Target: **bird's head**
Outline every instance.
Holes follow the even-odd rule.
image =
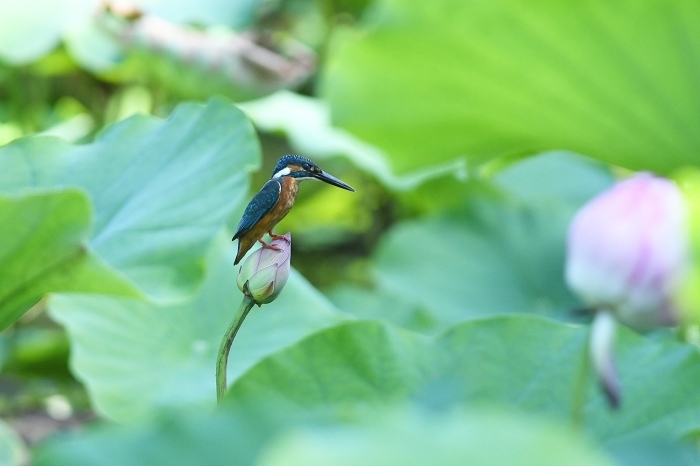
[[[283,177],[292,177],[298,181],[309,180],[319,180],[338,187],[354,192],[356,190],[337,178],[320,169],[314,162],[305,157],[291,154],[282,157],[277,164],[273,172],[272,179],[277,179]]]

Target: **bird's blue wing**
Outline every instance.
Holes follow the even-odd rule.
[[[281,184],[279,180],[269,180],[252,199],[246,208],[237,230],[232,240],[237,239],[254,227],[262,218],[266,214],[276,205],[280,197],[281,191]]]

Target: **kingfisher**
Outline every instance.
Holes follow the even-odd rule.
[[[261,239],[266,232],[274,239],[288,240],[283,236],[274,234],[272,230],[290,211],[295,201],[298,191],[300,182],[306,180],[319,180],[340,188],[354,192],[354,188],[335,177],[322,170],[312,161],[305,157],[293,154],[289,154],[282,157],[278,162],[271,177],[249,203],[245,210],[232,241],[238,240],[238,250],[234,265],[238,264],[242,258],[258,240],[265,248],[279,250],[276,246],[267,243]]]

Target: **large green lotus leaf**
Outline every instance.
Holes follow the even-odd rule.
[[[567,319],[568,313],[581,305],[565,286],[563,275],[565,244],[565,232],[572,213],[570,209],[548,204],[535,207],[493,199],[481,198],[471,202],[469,208],[458,214],[400,223],[385,235],[374,257],[377,286],[433,311],[435,323],[443,327],[472,317],[504,313],[537,313]]]
[[[21,65],[34,61],[50,51],[58,45],[63,31],[69,24],[75,21],[85,20],[89,18],[93,9],[99,5],[99,0],[28,0],[20,2],[10,1],[0,1],[0,61],[4,61],[14,65]]]
[[[213,407],[215,402],[215,366],[218,349],[225,331],[242,300],[242,295],[236,286],[237,269],[232,266],[235,251],[226,235],[220,235],[210,257],[210,271],[199,294],[190,302],[171,305],[104,295],[56,294],[48,302],[50,315],[66,327],[71,340],[71,365],[75,375],[86,385],[96,410],[109,418],[121,421],[143,418],[162,408],[177,406]],[[347,318],[297,273],[292,273],[284,290],[275,302],[252,310],[243,325],[231,349],[228,374],[230,380],[235,380],[265,356],[291,345],[308,334]]]
[[[15,197],[0,196],[0,261],[0,270],[3,278],[0,282],[0,329],[6,328],[47,293],[55,291],[69,291],[102,292],[138,297],[138,293],[126,280],[104,264],[89,251],[86,245],[91,226],[92,214],[88,199],[83,192],[75,189],[49,192],[37,192]]]
[[[90,194],[95,211],[93,233],[89,244],[104,260],[129,278],[151,297],[163,300],[181,298],[190,294],[199,286],[204,274],[204,256],[211,241],[231,212],[247,192],[249,170],[259,162],[259,146],[253,129],[243,113],[224,100],[214,98],[205,105],[187,103],[179,105],[167,120],[144,116],[135,116],[107,128],[93,143],[85,145],[69,145],[56,138],[36,137],[21,139],[0,149],[0,191],[19,192],[34,187],[80,186]]]
[[[434,1],[384,0],[365,18],[364,29],[337,39],[339,44],[328,65],[322,87],[324,96],[330,101],[334,121],[362,139],[386,151],[398,173],[466,155],[477,161],[504,154],[528,153],[551,149],[568,149],[625,167],[666,172],[678,166],[696,163],[700,140],[696,129],[700,124],[699,68],[692,66],[700,57],[700,4],[683,0],[647,0],[643,2],[591,0],[572,2],[561,0]]]
[[[522,394],[523,386],[531,383],[531,375],[543,372],[543,367],[554,372],[545,376],[551,376],[556,385],[547,389],[559,394],[563,387],[570,387],[576,371],[576,364],[570,364],[570,360],[582,348],[583,329],[565,326],[561,332],[552,331],[546,340],[532,346],[532,334],[542,337],[542,321],[529,318],[505,317],[485,320],[473,320],[456,326],[446,334],[431,338],[375,321],[350,321],[314,334],[292,347],[266,358],[236,381],[227,395],[227,403],[236,410],[252,406],[271,406],[275,409],[286,404],[287,410],[311,410],[341,407],[346,416],[353,407],[361,406],[354,414],[363,412],[362,404],[376,406],[414,396],[427,399],[430,404],[436,404],[426,387],[454,383],[458,389],[447,402],[475,396],[468,390],[475,385],[495,385],[504,380],[510,384],[491,393],[485,392],[491,399],[512,402],[510,398],[502,395],[503,389]],[[495,341],[503,342],[503,351],[492,351],[493,341],[486,345],[479,337],[479,331],[488,332]],[[509,350],[508,355],[517,355],[510,364],[519,370],[514,373],[501,363],[503,352]],[[465,369],[455,370],[458,360],[467,358],[468,351],[470,360],[465,362]],[[472,373],[480,373],[474,381],[469,380]],[[451,347],[453,341],[459,341],[460,348]],[[556,328],[557,324],[546,322],[550,328]],[[562,359],[568,363],[560,367]],[[439,397],[443,391],[435,390]]]
[[[235,382],[230,388],[226,400],[234,406],[242,408],[253,406],[262,401],[277,409],[284,406],[290,413],[301,408],[313,410],[317,408],[341,406],[348,411],[364,403],[380,405],[390,401],[402,400],[417,390],[420,385],[432,377],[436,369],[436,354],[428,338],[375,321],[360,321],[351,323],[343,323],[312,335],[292,347],[264,359]]]
[[[571,419],[574,396],[583,365],[587,360],[587,327],[563,324],[532,316],[502,316],[465,322],[432,339],[372,321],[347,322],[312,335],[288,349],[270,355],[237,380],[228,393],[227,400],[231,408],[243,412],[257,406],[262,410],[323,412],[334,411],[344,417],[356,415],[374,407],[413,396],[431,406],[468,405],[496,405],[552,418]],[[622,410],[611,411],[589,372],[589,378],[584,385],[583,425],[588,432],[613,451],[636,439],[670,439],[677,441],[700,427],[700,396],[693,388],[700,379],[700,355],[696,347],[679,343],[668,337],[650,339],[623,329],[617,345],[617,363],[622,383]]]
[[[189,414],[168,417],[145,427],[120,426],[71,437],[57,438],[41,448],[35,457],[35,465],[146,466],[235,465],[284,466],[339,465],[490,465],[512,464],[537,466],[546,465],[609,465],[609,461],[567,427],[528,416],[485,411],[458,411],[447,413],[425,412],[408,405],[377,410],[350,424],[314,423],[304,422],[285,427],[285,412],[278,412],[276,419],[263,420],[249,416],[235,416],[223,411],[207,416]]]

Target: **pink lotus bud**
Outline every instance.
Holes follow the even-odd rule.
[[[679,189],[671,181],[645,173],[640,173],[617,184],[588,202],[575,216],[569,228],[566,273],[567,284],[590,306],[611,311],[619,321],[634,328],[647,328],[677,324],[678,316],[672,302],[673,295],[679,286],[689,260],[688,235],[686,225],[686,207]]]
[[[672,301],[680,284],[689,261],[688,235],[686,225],[686,207],[679,189],[670,181],[645,173],[640,173],[617,184],[588,202],[575,216],[569,228],[566,270],[566,281],[596,312],[590,334],[590,358],[611,406],[617,408],[620,402],[620,384],[614,363],[615,318],[631,327],[642,328],[677,324],[678,317]]]
[[[270,303],[275,300],[282,290],[286,283],[290,272],[291,244],[291,233],[286,233],[283,239],[277,239],[269,244],[279,250],[262,247],[253,252],[244,262],[240,268],[237,278],[238,288],[258,305]]]

